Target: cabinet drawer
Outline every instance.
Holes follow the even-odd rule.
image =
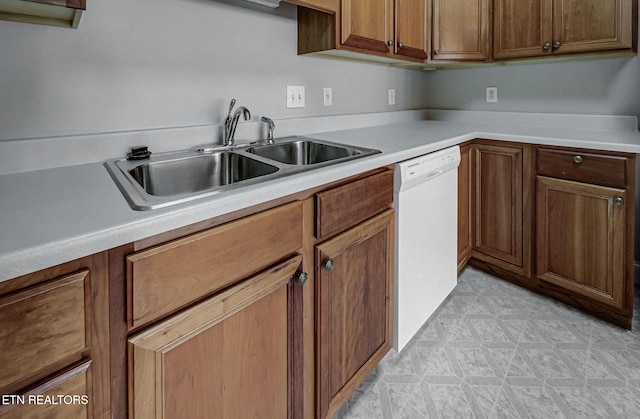
[[[241,279],[252,274],[297,251],[302,246],[302,202],[294,202],[164,244],[127,256],[128,327],[135,328],[181,308],[202,297],[228,286]]]
[[[13,385],[31,377],[52,366],[59,368],[74,358],[80,359],[81,353],[91,346],[90,303],[90,277],[88,269],[20,291],[0,298],[0,375],[0,389],[12,389]]]
[[[389,170],[316,194],[316,238],[321,239],[345,230],[387,209],[393,203],[393,170]]]
[[[537,167],[537,174],[546,176],[587,183],[620,188],[625,188],[627,183],[626,174],[626,170],[627,158],[619,156],[613,156],[588,153],[538,148]]]
[[[16,395],[7,405],[0,406],[0,419],[9,419],[40,418],[55,419],[77,419],[93,417],[91,396],[88,391],[90,387],[91,375],[91,361],[86,361],[81,364],[52,378],[23,394]]]

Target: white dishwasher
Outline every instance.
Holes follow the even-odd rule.
[[[394,349],[400,352],[444,300],[457,284],[457,207],[458,197],[457,168],[460,162],[460,148],[456,146],[396,164],[394,182],[396,218],[395,232],[395,298]]]

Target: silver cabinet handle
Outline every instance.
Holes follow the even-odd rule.
[[[560,48],[561,44],[561,42],[557,41],[556,40],[553,44],[554,49],[556,49]]]
[[[323,262],[323,266],[325,270],[330,271],[334,268],[334,262],[330,257]]]
[[[304,285],[308,280],[308,275],[306,272],[302,272],[298,275],[297,280],[297,281],[300,285]]]
[[[624,199],[620,197],[616,197],[614,200],[615,205],[620,206],[624,205]]]
[[[576,155],[573,159],[575,163],[580,164],[583,160],[582,156]]]
[[[543,46],[542,46],[544,50],[549,50],[551,46],[551,44],[547,42],[548,43],[543,44]]]
[[[436,56],[440,54],[440,51],[438,50],[434,50],[434,55],[436,55]]]
[[[404,46],[402,42],[399,42],[398,45],[399,48],[402,48]]]
[[[389,40],[387,43],[388,46],[393,46],[395,45],[395,41],[393,40]]]

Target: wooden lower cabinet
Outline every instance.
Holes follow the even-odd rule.
[[[107,253],[100,253],[0,283],[0,393],[3,397],[0,406],[0,418],[110,418],[108,304]]]
[[[471,154],[472,146],[469,144],[460,146],[461,159],[458,169],[458,270],[460,271],[466,264],[471,256],[471,252],[473,248],[473,229],[471,205],[472,199],[471,159],[472,153]]]
[[[537,241],[537,278],[562,287],[573,293],[578,294],[617,308],[623,308],[625,287],[626,222],[627,216],[626,191],[619,189],[541,176],[537,176],[537,202],[536,219]]]
[[[393,233],[393,210],[387,210],[381,214],[352,228],[325,242],[316,246],[316,273],[318,342],[317,367],[318,417],[332,417],[390,349],[392,344]]]
[[[478,139],[471,142],[471,172],[468,178],[464,155],[460,167],[459,204],[459,270],[469,261],[475,266],[505,279],[558,300],[625,328],[630,328],[633,316],[635,179],[635,155],[627,153],[513,143],[505,143]],[[469,219],[471,223],[472,248],[470,260],[467,247]],[[470,183],[471,204],[465,207],[465,198]]]
[[[302,358],[300,353],[302,326],[301,286],[294,278],[302,263],[302,256],[295,256],[251,278],[241,282],[227,290],[129,339],[130,379],[130,416],[137,418],[248,418],[253,417],[276,418],[298,418],[302,416],[301,391]]]
[[[474,229],[473,235],[475,254],[479,258],[524,272],[528,269],[527,262],[528,249],[524,246],[530,223],[527,216],[531,212],[525,205],[525,200],[530,189],[529,146],[525,144],[504,145],[493,142],[473,144],[472,153],[473,205]]]

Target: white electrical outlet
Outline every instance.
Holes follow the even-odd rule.
[[[287,86],[287,99],[286,103],[287,108],[305,108],[305,86]]]
[[[497,103],[498,101],[498,88],[496,87],[486,87],[486,102],[489,103]]]
[[[328,87],[324,88],[323,89],[323,94],[324,106],[331,106],[332,104],[332,88]]]
[[[389,89],[388,92],[388,101],[389,105],[393,105],[396,103],[395,90],[396,89]]]

